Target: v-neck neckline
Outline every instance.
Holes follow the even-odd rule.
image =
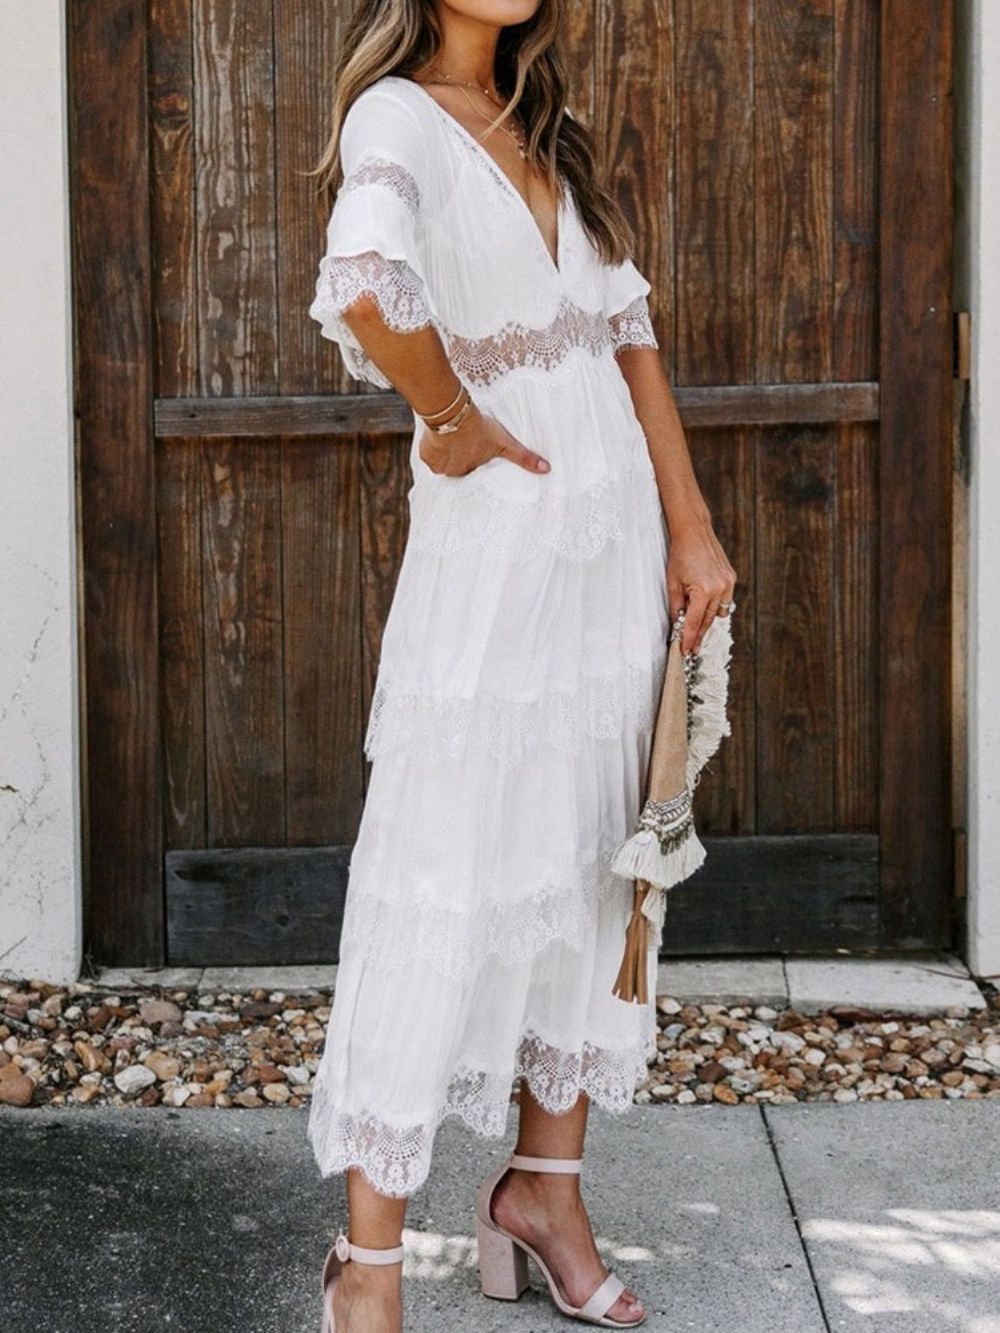
[[[431,102],[438,112],[486,161],[506,189],[517,201],[523,210],[553,273],[561,278],[563,271],[563,241],[565,217],[563,189],[559,190],[556,205],[556,252],[554,258],[540,226],[526,199],[494,157],[472,133],[453,115],[444,108],[430,92],[414,79],[406,78],[406,82],[412,84],[422,96]]]

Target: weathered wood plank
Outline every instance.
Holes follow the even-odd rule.
[[[635,263],[652,284],[649,303],[653,323],[666,365],[671,366],[673,353],[675,277],[674,273],[673,86],[673,0],[633,0],[625,6],[617,0],[595,0],[594,97],[595,128],[602,161],[608,165],[607,180],[636,231]]]
[[[413,411],[397,393],[380,392],[372,394],[159,399],[156,405],[156,433],[159,438],[224,435],[233,436],[337,437],[400,432],[413,428]],[[763,424],[788,425],[830,421],[877,421],[879,413],[879,390],[875,383],[833,384],[731,385],[680,387],[673,392],[685,426],[692,428]]]
[[[833,299],[833,378],[838,380],[875,379],[878,374],[878,181],[879,0],[834,0],[835,25],[833,143],[834,294]]]
[[[332,846],[316,848],[243,847],[232,849],[169,852],[166,857],[165,886],[168,950],[167,963],[171,966],[322,964],[339,962],[339,943],[346,893],[350,847]]]
[[[203,628],[201,609],[200,440],[178,440],[157,452],[158,564],[164,838],[168,847],[200,846],[204,843],[206,824]],[[150,196],[156,393],[164,395],[197,395],[200,385],[197,313],[194,121],[195,97],[190,0],[150,0],[150,147],[154,188]]]
[[[595,0],[578,0],[573,5],[564,6],[560,45],[561,54],[568,73],[568,104],[574,116],[594,133],[596,92],[596,71],[593,57],[596,27]]]
[[[677,0],[676,109],[677,275],[675,385],[741,385],[754,379],[754,98],[752,54],[754,32],[751,6],[724,0]]]
[[[951,528],[952,268],[952,2],[945,0],[914,6],[902,0],[883,0],[881,15],[881,103],[880,360],[883,410],[880,455],[880,824],[883,865],[883,943],[901,948],[939,946],[950,942],[952,866],[950,822]]]
[[[824,381],[832,378],[833,314],[832,218],[833,0],[757,0],[755,61],[756,81],[755,145],[756,377],[757,381]]]
[[[336,51],[349,10],[341,4],[274,4],[275,159],[276,163],[275,196],[280,371],[279,388],[284,395],[322,391],[328,388],[345,389],[356,382],[348,378],[335,344],[319,335],[318,325],[307,314],[313,297],[318,263],[325,249],[325,220],[316,201],[315,178],[305,174],[317,164],[327,137],[333,95],[332,74]]]
[[[833,730],[835,718],[833,648],[833,430],[827,426],[775,430],[759,437],[757,449],[757,542],[754,599],[757,633],[757,827],[760,833],[828,832],[833,826]]]
[[[361,552],[359,450],[357,444],[332,450],[322,442],[309,442],[281,452],[282,498],[282,554],[285,727],[285,774],[288,842],[299,846],[349,842],[356,835],[363,797],[362,710],[362,641],[360,617]]]
[[[835,734],[834,767],[834,825],[838,831],[869,830],[878,828],[878,598],[878,434],[870,425],[841,423],[836,430],[835,449],[834,558],[832,583]]]
[[[155,335],[155,392],[160,397],[197,394],[200,386],[197,318],[198,312],[194,194],[195,186],[194,126],[195,89],[192,55],[191,0],[151,0],[149,56],[150,100],[150,147],[154,187],[151,192],[152,295]]]
[[[197,272],[198,321],[201,391],[206,394],[274,393],[278,388],[277,334],[278,324],[275,247],[273,57],[271,0],[192,0],[197,111],[195,124]]]
[[[165,846],[173,848],[204,846],[207,832],[205,681],[204,674],[204,622],[202,613],[201,440],[165,443],[157,452],[159,611],[164,823]]]
[[[262,443],[249,453],[228,441],[220,440],[204,446],[202,471],[203,575],[208,812],[207,845],[284,844],[286,837],[281,566],[280,454],[276,442]]]
[[[67,7],[73,227],[75,406],[81,512],[82,626],[87,655],[84,677],[85,949],[102,964],[160,965],[163,961],[163,923],[161,909],[161,818],[156,551],[155,468],[152,410],[153,365],[149,217],[150,178],[147,67],[148,14],[140,0],[95,0]]]

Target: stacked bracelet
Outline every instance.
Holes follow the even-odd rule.
[[[463,383],[456,397],[446,408],[429,414],[418,414],[431,431],[440,434],[455,432],[473,406],[471,396]],[[435,418],[444,418],[436,421]]]

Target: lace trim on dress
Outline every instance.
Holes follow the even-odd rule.
[[[655,348],[659,347],[652,325],[646,296],[641,296],[636,298],[622,310],[608,318],[608,327],[611,341],[615,354],[626,347],[640,347],[649,346]]]
[[[308,313],[321,322],[323,335],[339,342],[348,368],[356,378],[366,379],[384,388],[392,388],[391,383],[368,356],[343,318],[343,312],[365,293],[374,300],[385,323],[399,332],[416,331],[435,322],[425,297],[423,282],[405,260],[387,259],[376,250],[348,256],[326,255],[321,259],[314,300]]]
[[[645,463],[637,469],[605,478],[576,492],[548,491],[541,498],[523,502],[497,495],[488,485],[482,485],[473,477],[434,477],[410,491],[411,523],[407,544],[415,551],[430,551],[443,555],[484,546],[493,554],[518,562],[529,560],[548,547],[570,560],[587,562],[601,553],[610,541],[622,542],[627,532],[663,523],[663,513],[653,468]],[[482,466],[512,467],[503,459]]]
[[[459,1067],[451,1078],[442,1107],[427,1124],[404,1127],[390,1125],[372,1113],[350,1114],[340,1110],[320,1074],[314,1082],[307,1132],[322,1176],[359,1166],[376,1191],[394,1197],[410,1196],[429,1175],[435,1131],[445,1117],[458,1117],[479,1136],[501,1138],[505,1133],[514,1079],[522,1078],[538,1102],[554,1115],[567,1112],[583,1091],[595,1104],[614,1114],[624,1114],[632,1106],[635,1089],[656,1053],[655,1026],[650,1012],[645,1039],[632,1047],[608,1050],[585,1041],[580,1051],[562,1051],[527,1029],[519,1041],[512,1075]]]
[[[467,980],[481,968],[483,959],[489,956],[509,964],[527,961],[556,940],[578,951],[594,928],[594,915],[601,901],[618,898],[621,904],[623,925],[632,901],[631,887],[611,870],[611,859],[624,834],[615,841],[602,844],[595,859],[539,885],[529,897],[505,898],[503,883],[480,885],[481,901],[471,913],[410,897],[402,911],[398,903],[380,898],[354,882],[346,903],[341,938],[341,954],[353,954],[382,969],[390,971],[416,956],[432,960],[436,970],[454,979]],[[377,841],[392,838],[392,827],[373,828],[370,833]]]
[[[377,681],[363,744],[369,759],[398,748],[418,748],[426,763],[455,759],[468,745],[477,754],[489,754],[496,764],[507,769],[523,764],[539,745],[551,746],[567,754],[579,754],[588,738],[611,739],[636,729],[645,730],[652,726],[666,653],[666,644],[652,662],[625,663],[612,675],[584,677],[573,691],[546,691],[527,701],[487,696],[439,699],[396,688],[388,681]]]
[[[515,369],[530,367],[550,371],[563,361],[570,349],[581,348],[596,356],[610,346],[608,321],[602,312],[590,312],[563,297],[553,320],[543,327],[534,327],[512,320],[492,335],[475,339],[449,333],[447,345],[449,357],[458,374],[474,385],[484,386],[492,383]]]
[[[326,255],[321,261],[314,308],[317,313],[339,319],[343,311],[366,293],[373,298],[385,323],[397,331],[412,331],[432,323],[433,319],[425,298],[423,282],[405,260],[387,259],[376,250],[350,256]],[[348,330],[348,336],[354,341],[354,335]]]
[[[406,205],[415,217],[420,208],[420,194],[418,185],[412,174],[397,162],[377,157],[371,157],[364,160],[344,178],[339,189],[338,197],[360,187],[384,187],[392,190]]]

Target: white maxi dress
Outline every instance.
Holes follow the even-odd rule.
[[[307,1130],[322,1176],[358,1165],[378,1192],[398,1196],[413,1194],[428,1175],[436,1127],[447,1114],[487,1137],[504,1135],[513,1080],[519,1076],[553,1113],[571,1109],[581,1091],[610,1113],[626,1112],[655,1048],[655,1008],[612,996],[632,900],[632,883],[610,874],[609,859],[637,819],[670,629],[665,579],[667,535],[648,447],[614,354],[625,345],[657,346],[645,301],[651,286],[629,260],[609,267],[594,250],[567,189],[559,210],[556,264],[525,201],[479,141],[414,81],[385,75],[358,95],[344,119],[341,142],[344,177],[332,210],[310,313],[340,346],[351,375],[390,388],[341,317],[361,292],[373,295],[386,322],[399,331],[435,326],[455,370],[481,407],[551,463],[549,474],[533,474],[498,456],[461,478],[436,475],[418,456],[421,422],[414,416],[408,537],[384,633],[364,748],[373,765],[358,837],[352,852],[334,1003],[312,1097]],[[647,965],[654,995],[657,941],[651,941]]]

